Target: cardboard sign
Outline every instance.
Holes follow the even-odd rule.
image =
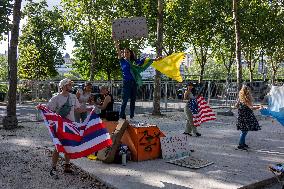
[[[162,155],[163,159],[165,159],[167,160],[180,158],[185,156],[189,156],[190,154],[189,138],[187,135],[183,135],[181,134],[179,135],[169,136],[160,138],[161,143]]]
[[[117,40],[121,40],[134,38],[135,39],[143,37],[148,37],[148,30],[147,25],[146,18],[142,17],[136,17],[132,18],[129,18],[117,19],[112,22],[112,34],[114,39]]]

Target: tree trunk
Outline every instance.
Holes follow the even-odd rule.
[[[96,50],[97,52],[96,47],[95,41],[94,44],[91,45],[91,56],[92,56],[90,68],[90,81],[94,81],[94,76],[96,61]]]
[[[231,79],[231,72],[232,62],[234,61],[230,61],[228,66],[225,66],[226,68],[227,73],[226,78],[226,85],[228,85]]]
[[[249,75],[250,83],[254,82],[253,81],[253,70],[251,68],[249,71]]]
[[[9,50],[8,55],[9,77],[9,82],[8,99],[7,110],[7,114],[8,115],[3,118],[3,125],[4,129],[10,129],[17,128],[18,124],[18,121],[16,115],[16,102],[17,80],[17,51],[19,32],[19,25],[21,17],[21,4],[22,0],[15,0],[13,10],[13,23],[11,33],[11,37]]]
[[[277,69],[274,69],[273,67],[271,77],[271,81],[272,85],[275,85],[276,81],[276,79]]]
[[[229,84],[231,79],[231,75],[230,72],[227,72],[226,81],[226,85],[228,85]]]
[[[239,0],[233,0],[233,16],[234,20],[235,34],[236,54],[237,72],[237,85],[240,90],[242,83],[242,73],[241,56],[241,52],[240,35],[240,27],[238,18],[237,7],[239,3]]]
[[[203,80],[205,68],[204,69],[205,65],[205,64],[202,63],[200,66],[200,73],[199,82],[200,84]]]
[[[156,49],[157,53],[157,57],[163,56],[162,55],[162,51],[163,33],[163,0],[158,0],[158,6],[157,25],[157,45]],[[154,87],[153,107],[153,111],[152,114],[155,115],[161,115],[160,107],[161,91],[161,74],[160,72],[156,70],[155,80]]]
[[[89,25],[90,39],[93,39],[91,40],[90,41],[91,60],[90,69],[90,81],[94,81],[94,76],[96,61],[96,56],[97,52],[96,45],[96,27],[94,26],[93,25],[91,21],[90,14],[88,18]]]

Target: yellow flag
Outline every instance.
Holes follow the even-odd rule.
[[[152,65],[153,67],[165,75],[179,82],[183,82],[182,77],[180,71],[180,66],[185,55],[185,53],[181,52],[183,53],[174,53],[160,60],[154,61]]]

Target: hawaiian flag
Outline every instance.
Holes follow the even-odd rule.
[[[45,125],[48,129],[54,144],[58,152],[62,152],[67,154],[71,159],[81,158],[103,149],[112,145],[112,141],[108,132],[99,116],[93,110],[83,123],[76,123],[64,118],[48,109],[45,105],[40,105],[36,107],[40,110],[44,120]]]
[[[197,100],[197,107],[198,113],[196,114],[193,113],[193,118],[194,126],[200,126],[201,124],[202,123],[213,120],[217,119],[215,114],[209,106],[205,100],[205,98],[201,96],[198,96],[196,100]]]

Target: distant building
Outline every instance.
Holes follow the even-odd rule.
[[[5,50],[4,54],[0,53],[1,56],[5,56],[8,57],[8,51]]]
[[[72,62],[69,54],[67,52],[63,58],[66,65],[72,65]]]
[[[66,53],[63,58],[64,60],[64,64],[62,65],[58,65],[56,68],[57,72],[61,75],[65,75],[64,74],[69,72],[72,70],[73,70],[72,65],[72,61],[69,54],[67,53]]]

